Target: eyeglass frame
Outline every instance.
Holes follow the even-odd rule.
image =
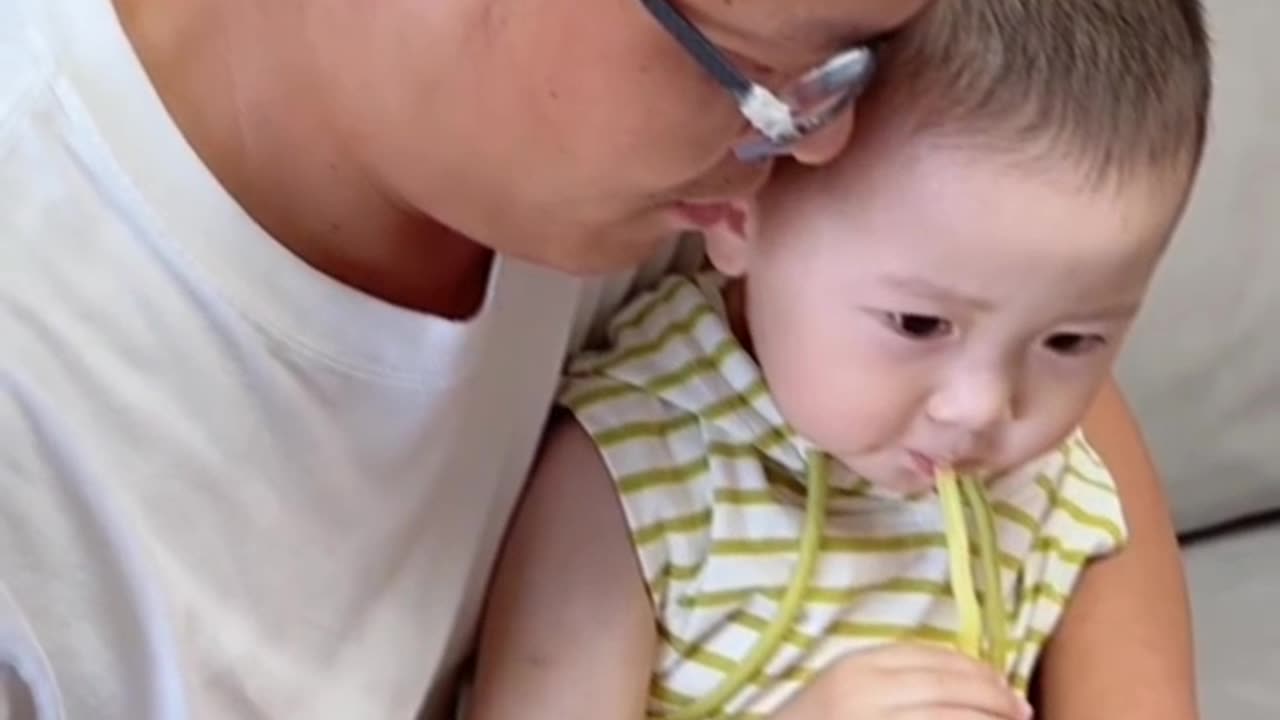
[[[743,161],[756,161],[790,152],[794,145],[827,125],[849,109],[868,86],[876,70],[876,48],[869,44],[858,44],[840,52],[803,74],[796,84],[802,87],[818,86],[821,90],[843,92],[829,105],[816,114],[803,115],[775,92],[749,78],[695,25],[667,0],[640,0],[654,18],[722,88],[732,96],[741,114],[761,138],[736,145],[734,151]]]

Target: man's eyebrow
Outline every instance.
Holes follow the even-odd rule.
[[[978,311],[989,311],[992,307],[992,303],[988,300],[963,293],[937,284],[923,278],[903,275],[884,275],[879,278],[880,282],[886,286],[902,292],[937,301],[946,304],[963,305]]]

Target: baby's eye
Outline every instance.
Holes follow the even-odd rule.
[[[1065,356],[1079,356],[1098,349],[1106,344],[1106,339],[1099,335],[1093,334],[1069,333],[1058,333],[1048,337],[1044,342],[1045,347],[1057,354]]]
[[[928,340],[946,336],[952,332],[952,324],[947,320],[934,316],[909,313],[885,313],[883,320],[894,332],[903,337],[914,340]]]

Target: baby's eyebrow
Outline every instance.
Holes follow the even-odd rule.
[[[1126,300],[1081,313],[1080,318],[1084,320],[1122,320],[1134,317],[1140,309],[1141,301]]]
[[[990,311],[994,305],[991,301],[948,288],[921,277],[891,274],[880,276],[880,282],[887,286],[899,291],[937,301],[944,304],[963,305],[978,311]]]

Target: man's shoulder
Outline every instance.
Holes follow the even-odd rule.
[[[0,154],[7,143],[5,138],[12,134],[15,116],[33,107],[33,97],[40,88],[48,86],[48,80],[52,75],[54,65],[42,32],[26,0],[0,0]]]

